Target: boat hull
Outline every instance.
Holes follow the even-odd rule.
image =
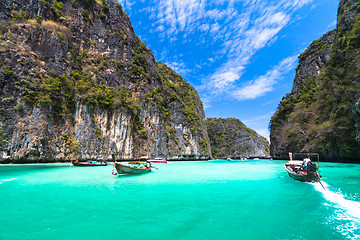
[[[167,163],[167,160],[148,160],[148,162],[153,163]]]
[[[149,168],[138,168],[132,167],[125,165],[124,165],[120,163],[116,163],[115,167],[118,174],[141,174],[149,172],[151,172],[151,169]]]
[[[288,172],[288,175],[294,179],[299,181],[306,182],[318,182],[319,180],[319,178],[315,175],[305,175],[293,174]],[[316,172],[315,174],[317,174]]]
[[[320,175],[316,172],[308,172],[298,171],[294,171],[294,164],[290,164],[288,163],[284,165],[285,170],[287,171],[289,176],[294,179],[299,181],[306,182],[319,182],[320,180]],[[297,166],[296,164],[295,166]]]
[[[90,163],[86,163],[76,162],[72,162],[73,166],[82,167],[87,167],[102,166],[107,166],[107,163],[96,163],[98,164]]]

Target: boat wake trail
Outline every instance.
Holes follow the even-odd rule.
[[[330,221],[338,222],[337,229],[342,235],[348,239],[360,239],[360,202],[358,202],[346,199],[344,197],[341,193],[334,192],[329,189],[329,185],[322,181],[322,186],[318,183],[313,183],[316,190],[322,193],[325,199],[330,203],[325,206],[332,207],[335,209],[335,215],[331,217]]]
[[[18,178],[10,178],[6,179],[0,179],[0,184],[5,183],[3,182],[8,182],[16,180]]]

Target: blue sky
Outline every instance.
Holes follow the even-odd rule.
[[[130,18],[136,34],[152,51],[157,61],[165,63],[177,72],[197,90],[203,103],[206,117],[237,118],[260,134],[269,139],[268,125],[270,120],[283,96],[291,90],[298,61],[298,55],[306,49],[312,41],[317,39],[326,32],[335,28],[339,0],[158,0],[118,0]]]

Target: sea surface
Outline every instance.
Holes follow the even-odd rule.
[[[289,177],[283,167],[284,161],[263,160],[233,161],[218,160],[200,162],[170,162],[166,164],[154,164],[157,168],[150,173],[134,176],[115,176],[111,174],[113,166],[84,168],[61,164],[0,165],[0,240],[53,239],[119,239],[123,240],[140,239],[168,240],[177,239],[185,240],[288,239],[328,240],[333,239],[360,239],[360,164],[319,163],[324,187],[319,184],[302,183]]]

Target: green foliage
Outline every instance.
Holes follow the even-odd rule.
[[[77,0],[72,0],[71,5],[73,8],[78,8],[79,4]]]
[[[147,49],[146,45],[142,43],[141,42],[138,46],[133,49],[132,54],[133,55],[132,60],[133,65],[132,65],[130,69],[129,76],[132,80],[133,82],[137,82],[138,83],[140,81],[141,77],[150,78],[150,75],[146,73],[147,64],[146,59],[147,59],[146,55]]]
[[[64,15],[63,9],[64,7],[64,3],[60,1],[54,0],[53,5],[52,3],[50,10],[51,8],[51,11],[54,15],[58,19]]]
[[[140,121],[136,118],[135,117],[134,130],[137,136],[141,139],[146,140],[148,137],[146,130],[144,127],[144,123]]]
[[[3,66],[3,72],[5,79],[17,78],[16,77],[16,73],[15,73],[9,69],[8,70],[7,66]]]
[[[209,145],[208,147],[208,142],[203,138],[202,137],[199,141],[199,144],[202,149],[206,152],[208,151]]]
[[[77,150],[79,147],[77,142],[74,136],[70,136],[66,133],[64,133],[60,138],[61,140],[65,142],[67,148],[70,148],[72,150]]]
[[[14,96],[13,96],[9,98],[5,98],[1,100],[5,103],[13,102],[14,100]]]
[[[37,15],[35,15],[35,18],[38,24],[41,25],[41,24],[43,20],[43,18],[41,16]]]
[[[221,118],[207,118],[206,123],[208,134],[210,141],[212,156],[216,158],[221,158],[227,156],[239,156],[246,157],[250,155],[254,155],[255,152],[252,146],[256,146],[258,148],[263,148],[265,152],[268,150],[269,144],[267,140],[259,135],[253,130],[246,127],[240,120],[233,118],[229,118],[225,119]]]
[[[106,0],[101,0],[102,4],[102,8],[103,14],[104,12],[107,16],[109,13],[109,8],[106,2]]]
[[[113,63],[117,71],[123,70],[124,68],[124,66],[121,61],[115,60],[113,60]]]
[[[178,100],[181,104],[181,111],[185,114],[187,123],[191,126],[193,126],[195,130],[200,122],[199,110],[196,108],[197,104],[201,104],[199,99],[196,98],[197,94],[196,90],[193,88],[186,82],[176,73],[164,64],[158,62],[158,68],[159,76],[165,86],[162,88],[155,89],[152,91],[156,91],[156,95],[164,95],[164,92],[168,92],[170,96],[170,99],[166,99],[166,102],[174,101]],[[159,103],[159,105],[163,105],[160,96],[156,98]],[[150,93],[148,97],[152,98],[153,93]]]
[[[30,19],[30,15],[27,11],[23,11],[19,12],[15,10],[12,10],[11,13],[12,18],[12,22],[20,22],[25,21],[29,19]]]
[[[95,133],[96,133],[98,139],[101,139],[101,132],[97,125],[96,125],[95,129]]]
[[[145,73],[145,72],[143,67],[136,66],[138,65],[133,65],[130,70],[130,78],[131,78],[133,82],[139,82],[141,75],[142,77]]]
[[[303,84],[301,88],[300,93],[296,102],[303,103],[304,103],[306,107],[307,107],[315,101],[315,94],[319,87],[316,82],[316,77],[313,77],[313,78]]]
[[[81,12],[81,13],[85,21],[90,22],[88,23],[92,23],[92,19],[91,19],[89,10],[85,9]]]
[[[289,94],[282,100],[270,123],[273,150],[277,152],[281,149],[285,152],[292,151],[300,151],[304,149],[308,151],[320,152],[322,157],[326,159],[331,155],[332,160],[337,159],[346,159],[357,158],[359,146],[355,138],[354,129],[355,123],[352,109],[359,96],[360,76],[359,68],[360,64],[360,19],[359,12],[355,11],[351,1],[340,3],[338,22],[338,26],[334,34],[334,39],[331,46],[331,55],[325,66],[321,71],[321,75],[317,76],[305,76],[299,95]],[[315,59],[329,51],[330,45],[321,39],[313,42],[309,48],[300,56],[300,65],[302,61],[311,56]],[[346,11],[352,11],[352,18],[344,18]]]
[[[142,43],[133,49],[133,56],[132,60],[133,64],[144,67],[144,69],[145,69],[147,65],[146,58],[147,60],[146,53],[148,50],[145,44],[143,43]]]
[[[319,55],[327,51],[331,46],[330,44],[322,39],[318,39],[318,40],[313,41],[309,47],[302,53],[301,53],[299,57],[300,61],[303,61],[311,55]],[[326,34],[328,34],[327,32]]]
[[[25,104],[21,102],[18,102],[16,106],[13,108],[17,111],[22,112],[25,108]]]

